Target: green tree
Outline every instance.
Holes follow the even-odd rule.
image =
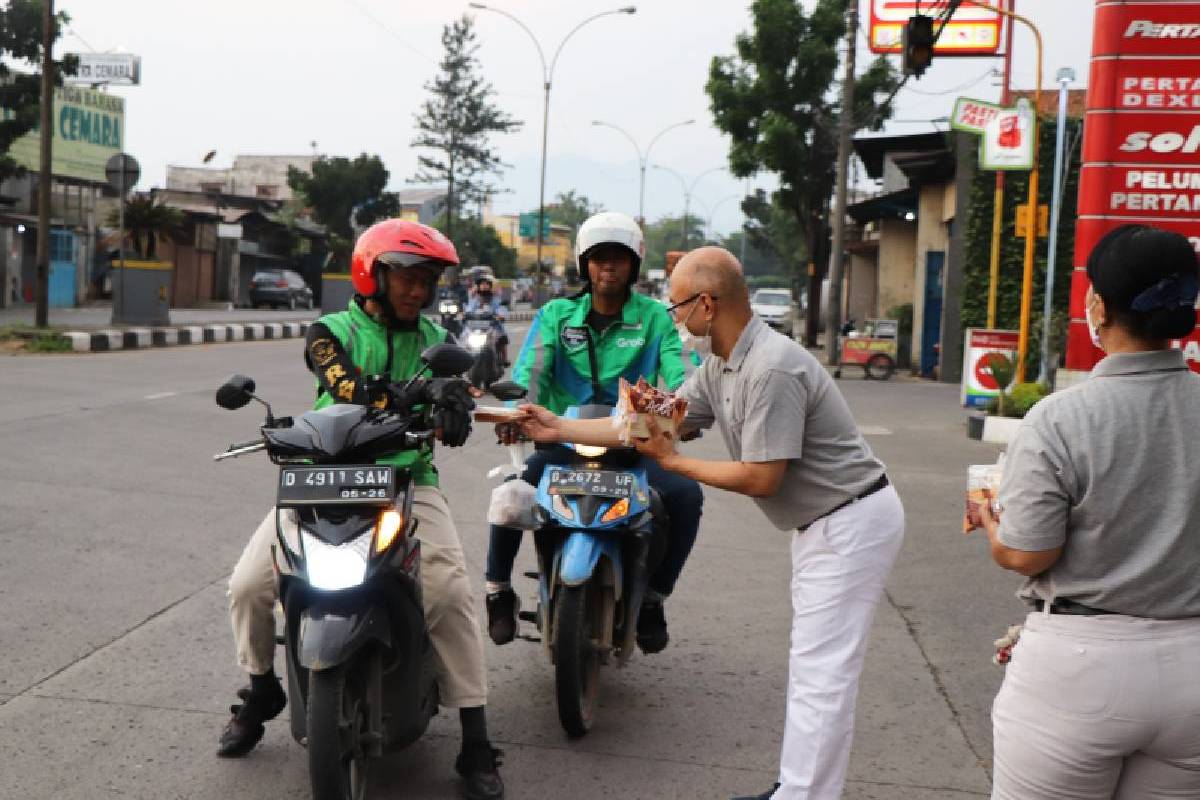
[[[141,258],[155,259],[158,238],[168,236],[183,224],[184,217],[181,211],[166,205],[152,195],[134,195],[125,204],[124,222],[126,234],[132,241],[135,250]],[[119,210],[115,210],[110,213],[108,221],[114,228],[120,224]]]
[[[0,181],[24,171],[8,154],[13,142],[38,127],[40,103],[40,74],[42,54],[42,18],[44,6],[42,0],[10,0],[6,7],[0,8],[0,128]],[[62,85],[61,76],[76,74],[77,58],[70,56],[55,62],[55,85]],[[60,11],[55,16],[53,36],[57,41],[63,27],[69,23],[71,17]],[[30,72],[14,70],[8,65],[10,61],[28,65]]]
[[[561,192],[556,195],[554,202],[546,207],[547,216],[552,224],[565,225],[571,229],[572,243],[582,223],[591,216],[603,210],[602,206],[598,203],[594,203],[585,195],[576,193],[574,189],[567,192]]]
[[[645,225],[643,231],[646,251],[643,260],[643,269],[662,269],[665,264],[665,256],[667,252],[681,249],[683,238],[683,217],[667,215]],[[704,233],[704,223],[699,217],[688,214],[689,238],[693,243],[703,241]]]
[[[497,277],[506,278],[516,277],[517,254],[515,250],[504,246],[496,230],[490,225],[485,224],[473,217],[464,217],[455,222],[456,249],[459,257],[461,269],[468,269],[475,266],[484,265],[492,267]],[[446,214],[441,214],[435,222],[435,226],[444,233],[447,233]]]
[[[994,173],[979,170],[972,183],[966,226],[962,323],[965,328],[986,326],[994,195]],[[1064,161],[1062,204],[1057,244],[1054,295],[1052,299],[1051,352],[1061,357],[1064,353],[1069,314],[1068,310],[1074,261],[1075,229],[1073,222],[1077,215],[1078,185],[1081,161],[1082,120],[1067,119],[1065,135],[1067,148]],[[996,324],[998,328],[1015,330],[1019,327],[1020,304],[1024,270],[1025,237],[1017,237],[1015,230],[1015,209],[1028,201],[1028,172],[1010,172],[1006,177],[1002,221]],[[1026,375],[1036,375],[1039,369],[1047,263],[1046,239],[1039,239],[1035,248],[1033,290]],[[1049,204],[1053,193],[1052,181],[1056,128],[1054,118],[1039,118],[1039,204]]]
[[[458,245],[457,226],[465,207],[471,202],[482,202],[492,189],[489,183],[490,176],[497,174],[504,165],[488,139],[495,133],[507,133],[519,129],[522,123],[504,112],[493,102],[494,89],[482,76],[481,66],[476,55],[479,48],[472,19],[466,15],[444,26],[442,36],[444,51],[439,74],[424,86],[430,95],[414,118],[418,132],[411,145],[429,152],[418,155],[418,170],[411,180],[416,183],[446,184],[445,234]]]
[[[311,174],[290,166],[288,170],[288,185],[302,196],[304,204],[311,210],[314,219],[331,231],[330,248],[335,266],[348,267],[348,257],[353,245],[354,233],[353,225],[363,226],[399,214],[399,204],[396,195],[385,191],[389,174],[379,156],[364,153],[353,159],[321,156],[314,161]]]
[[[781,184],[774,199],[794,216],[812,253],[825,230],[835,175],[837,125],[840,113],[840,93],[831,91],[839,61],[838,47],[844,38],[847,0],[818,0],[808,13],[800,0],[756,0],[751,4],[752,30],[735,37],[736,55],[713,57],[706,86],[716,127],[730,135],[729,163],[732,173],[743,178],[761,170],[776,173]],[[875,95],[892,91],[898,85],[895,73],[885,57],[876,59],[856,81],[853,115],[856,128],[879,129],[891,113],[890,103],[876,106]],[[815,272],[809,283],[810,305],[814,305],[825,265],[814,262]]]

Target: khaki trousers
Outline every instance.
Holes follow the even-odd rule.
[[[412,512],[418,523],[416,535],[421,544],[420,576],[426,620],[433,646],[442,705],[453,709],[486,705],[487,686],[482,640],[463,551],[443,493],[435,487],[417,486],[413,495]],[[239,665],[251,674],[263,674],[273,668],[276,643],[274,609],[278,591],[273,571],[271,547],[276,541],[276,509],[272,509],[255,531],[235,567],[229,582],[230,612]],[[284,511],[284,536],[296,536],[296,525],[289,512]]]
[[[1055,615],[1038,612],[1029,614],[992,710],[994,733],[994,800],[1164,800],[1168,798],[1200,798],[1200,619],[1156,620],[1117,615],[1087,616]]]

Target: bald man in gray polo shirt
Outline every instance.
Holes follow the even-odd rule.
[[[850,751],[857,687],[872,618],[903,538],[904,511],[883,467],[864,441],[839,390],[817,360],[800,345],[767,327],[750,309],[747,288],[735,257],[723,248],[705,247],[691,252],[681,260],[671,278],[671,311],[686,345],[711,354],[678,392],[689,403],[684,429],[718,427],[732,460],[708,461],[680,455],[673,437],[652,427],[651,438],[637,442],[638,449],[668,469],[711,486],[751,496],[777,530],[791,531],[793,609],[786,719],[777,785],[766,793],[740,800],[836,800],[842,793]],[[536,406],[528,406],[524,432],[538,441],[568,441],[613,446],[617,443],[608,420],[563,420]]]

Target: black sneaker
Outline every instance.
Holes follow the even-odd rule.
[[[501,763],[502,752],[486,742],[464,742],[462,750],[456,760],[455,769],[464,780],[464,797],[468,800],[500,800],[504,795],[504,786],[498,770]]]
[[[781,785],[777,782],[772,789],[762,794],[753,796],[744,796],[732,798],[732,800],[771,800],[772,797]]]
[[[637,643],[640,649],[646,654],[653,654],[661,651],[668,645],[669,637],[663,604],[661,600],[645,599],[642,604],[637,621]]]
[[[227,724],[220,737],[217,755],[221,757],[240,757],[250,752],[263,737],[265,730],[263,723],[278,716],[286,706],[286,695],[277,679],[268,691],[255,693],[250,687],[241,688],[236,694],[244,704],[230,706],[232,717]]]
[[[486,607],[488,619],[488,633],[493,642],[497,645],[503,645],[512,641],[515,637],[517,626],[517,614],[520,604],[515,592],[509,587],[486,595]]]

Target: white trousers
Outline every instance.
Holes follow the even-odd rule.
[[[992,710],[994,737],[994,800],[1155,800],[1200,798],[1200,619],[1156,620],[1117,615],[1089,616],[1053,615],[1037,612],[1029,615]]]
[[[791,583],[793,608],[786,718],[782,747],[778,788],[772,800],[836,800],[841,797],[849,759],[858,686],[872,619],[904,537],[904,511],[896,491],[890,486],[815,523],[805,531],[795,533],[792,544],[793,573]]]
[[[416,535],[421,543],[420,577],[425,615],[432,644],[442,706],[453,708],[486,705],[487,687],[482,640],[464,554],[446,499],[438,488],[418,485],[414,490],[412,512],[418,523]],[[274,608],[278,593],[273,569],[271,547],[276,542],[276,509],[271,510],[254,533],[233,571],[229,584],[230,612],[239,663],[248,673],[262,675],[273,667],[276,650]],[[284,524],[295,530],[295,522],[289,517]]]

